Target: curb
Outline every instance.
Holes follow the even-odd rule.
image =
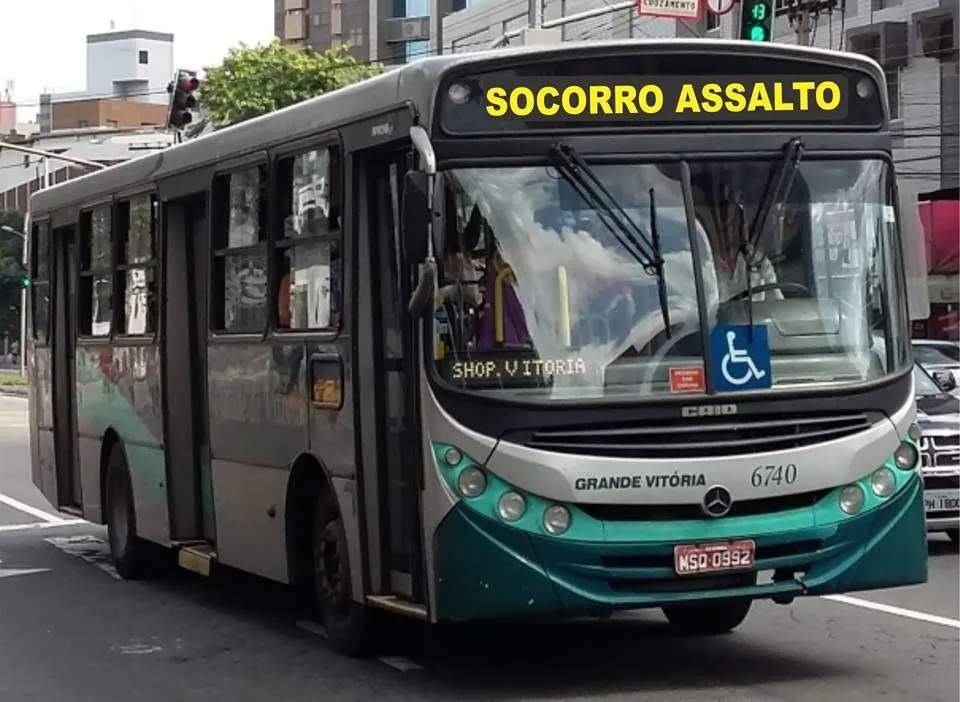
[[[20,397],[27,397],[29,393],[29,386],[0,386],[0,395]]]

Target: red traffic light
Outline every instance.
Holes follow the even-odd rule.
[[[199,80],[194,76],[188,77],[184,83],[183,89],[186,91],[195,91],[199,86]]]

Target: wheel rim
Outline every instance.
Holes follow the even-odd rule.
[[[337,614],[346,613],[348,602],[346,564],[343,556],[343,545],[333,524],[328,524],[319,535],[314,549],[315,575],[316,588],[320,599],[324,607]]]
[[[129,524],[127,504],[122,479],[114,479],[113,491],[110,507],[110,530],[111,547],[114,554],[123,555],[129,532]]]

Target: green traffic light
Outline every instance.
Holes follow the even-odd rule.
[[[766,33],[763,27],[759,26],[752,26],[749,31],[749,37],[751,41],[757,41],[761,42],[766,40]]]
[[[765,20],[767,15],[766,10],[766,5],[762,3],[755,3],[750,10],[750,14],[753,20],[757,21],[761,21]]]
[[[31,279],[26,276],[22,278],[22,284],[24,288],[30,287]]]

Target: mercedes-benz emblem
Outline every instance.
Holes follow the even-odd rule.
[[[709,517],[716,518],[722,517],[728,514],[733,504],[732,496],[726,488],[720,485],[710,486],[706,492],[701,503],[701,509],[704,514]]]

